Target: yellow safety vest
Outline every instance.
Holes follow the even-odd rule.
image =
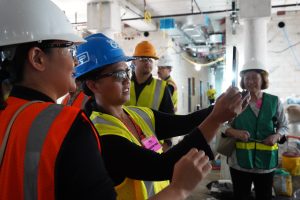
[[[169,181],[161,181],[157,182],[137,180],[126,178],[123,182],[115,187],[117,194],[117,199],[121,200],[138,200],[147,199],[160,191],[169,185]],[[139,146],[143,145],[138,141],[121,121],[115,117],[110,115],[98,112],[92,112],[90,118],[94,124],[100,136],[109,135],[114,135],[122,137]],[[155,136],[154,132],[155,128],[154,115],[151,109],[143,107],[137,107],[131,106],[129,107],[123,106],[123,108],[130,116],[140,127],[146,137]],[[156,152],[162,153],[162,149],[160,149]]]
[[[174,106],[174,110],[177,111],[178,97],[177,85],[176,84],[172,78],[171,77],[170,75],[169,78],[165,81],[167,81],[167,84],[172,85],[174,89],[173,93],[171,98]]]
[[[145,86],[139,96],[138,99],[136,98],[135,87],[134,81],[131,81],[130,92],[130,99],[126,104],[126,105],[131,106],[139,106],[151,108],[155,110],[159,110],[160,105],[162,101],[163,95],[167,84],[166,81],[164,81],[153,78],[150,84]]]
[[[216,90],[214,89],[209,89],[207,92],[208,99],[215,99]]]

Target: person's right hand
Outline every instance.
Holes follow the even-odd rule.
[[[242,108],[243,100],[241,95],[239,92],[238,88],[234,87],[229,87],[226,92],[221,95],[217,100],[214,106],[212,113],[211,113],[214,119],[219,123],[223,123],[231,120],[235,117],[242,112],[243,106]]]
[[[193,148],[176,163],[174,168],[172,181],[170,186],[176,188],[185,197],[187,197],[195,188],[201,180],[207,176],[211,169],[212,168],[208,158],[203,151],[198,151],[197,149]]]

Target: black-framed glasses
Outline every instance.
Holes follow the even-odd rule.
[[[131,75],[131,71],[128,67],[126,70],[121,70],[108,73],[102,74],[99,75],[95,77],[95,80],[99,80],[99,79],[108,77],[112,77],[118,81],[122,82],[123,81],[126,79],[130,79]]]
[[[77,49],[75,44],[72,42],[67,42],[63,43],[53,43],[41,44],[41,47],[45,49],[50,48],[66,48],[69,53],[70,53],[73,58],[77,57],[76,56],[76,49]]]
[[[153,58],[147,57],[136,57],[136,61],[137,60],[144,62],[151,62],[151,63],[155,60]]]

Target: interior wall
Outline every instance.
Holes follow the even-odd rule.
[[[288,12],[284,15],[279,16],[273,15],[268,25],[268,39],[267,50],[268,60],[270,72],[270,85],[268,91],[273,94],[277,95],[284,101],[287,97],[292,96],[300,96],[300,87],[299,89],[300,81],[300,28],[300,12]],[[278,27],[278,23],[282,21],[285,23],[285,28],[286,34],[285,36],[284,30]],[[292,49],[295,53],[293,55]]]

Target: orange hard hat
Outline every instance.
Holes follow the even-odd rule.
[[[154,47],[150,42],[146,41],[141,41],[143,42],[138,43],[136,47],[134,52],[133,57],[148,57],[156,59],[158,59],[158,57],[156,53],[156,49]]]

